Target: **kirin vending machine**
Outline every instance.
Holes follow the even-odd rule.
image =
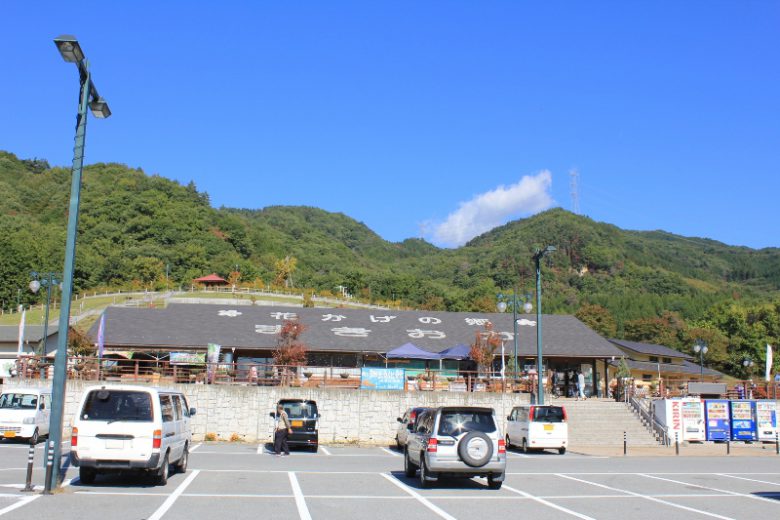
[[[654,414],[658,421],[665,426],[671,442],[678,441],[705,441],[705,433],[704,410],[701,400],[697,398],[677,398],[655,401],[654,406]]]
[[[756,412],[755,401],[745,400],[735,400],[730,402],[731,420],[731,439],[741,441],[753,441],[757,440],[757,436],[755,412]]]
[[[777,406],[776,401],[770,400],[759,400],[755,402],[756,412],[757,436],[759,441],[774,441],[778,426],[777,417]]]
[[[724,442],[729,440],[731,435],[729,409],[729,400],[707,400],[704,402],[706,429],[707,434],[705,438],[709,441]]]

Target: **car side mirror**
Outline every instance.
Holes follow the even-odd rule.
[[[197,414],[196,408],[192,407],[194,408],[190,408],[189,412],[190,416],[193,416]]]
[[[509,421],[513,421],[512,420],[511,416],[507,416],[507,420]]]
[[[401,417],[397,417],[397,422],[402,423],[403,423],[403,419]]]
[[[270,415],[269,416],[272,418],[276,418],[275,414],[276,413],[272,412],[268,414]]]

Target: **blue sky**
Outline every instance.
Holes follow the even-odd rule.
[[[86,162],[120,162],[187,183],[192,179],[219,206],[259,208],[269,205],[310,205],[344,213],[363,222],[386,239],[395,241],[422,235],[440,245],[455,245],[492,226],[557,205],[570,209],[569,171],[579,171],[581,213],[629,229],[656,229],[754,247],[780,246],[777,197],[780,190],[780,1],[584,2],[454,1],[330,2],[137,2],[5,2],[0,27],[5,43],[0,147],[23,157],[42,157],[57,165],[70,164],[77,93],[76,68],[61,61],[51,39],[62,33],[76,34],[91,63],[95,82],[115,113],[108,121],[89,119]]]

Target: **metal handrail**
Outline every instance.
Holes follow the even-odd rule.
[[[635,397],[631,397],[629,402],[627,404],[633,408],[635,412],[639,415],[656,436],[656,438],[660,438],[665,446],[669,446],[669,436],[666,427],[657,420],[650,410],[645,407],[640,400]]]

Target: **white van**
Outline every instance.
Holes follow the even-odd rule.
[[[8,390],[0,395],[0,438],[9,439],[21,438],[28,439],[30,443],[36,444],[41,436],[48,435],[51,401],[51,391],[41,389],[20,389]]]
[[[99,473],[133,470],[145,471],[154,475],[158,484],[166,485],[171,463],[176,471],[185,473],[191,441],[191,416],[195,414],[195,409],[189,407],[185,396],[179,391],[129,385],[93,386],[85,390],[72,425],[71,450],[71,463],[79,469],[80,482],[90,485]]]
[[[520,446],[523,452],[527,452],[532,449],[557,449],[560,454],[564,454],[568,445],[568,426],[565,408],[561,406],[538,406],[526,405],[513,408],[511,414],[507,417],[506,440],[507,447]]]

